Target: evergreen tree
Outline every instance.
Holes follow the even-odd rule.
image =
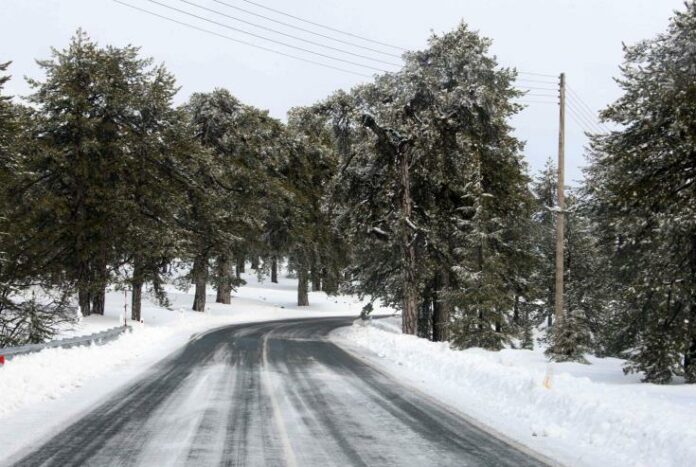
[[[555,209],[557,205],[557,167],[549,157],[544,167],[537,176],[532,184],[531,189],[535,197],[536,205],[532,224],[534,239],[533,251],[538,260],[532,280],[538,296],[539,306],[533,311],[535,324],[539,324],[546,319],[547,329],[551,329],[553,324],[555,295],[555,240],[556,236]]]
[[[128,126],[129,132],[124,141],[133,160],[124,175],[123,185],[129,222],[126,228],[122,251],[124,261],[131,265],[130,284],[132,288],[131,317],[137,321],[141,318],[142,291],[145,283],[150,282],[161,304],[166,304],[166,296],[163,290],[162,272],[183,250],[180,240],[182,229],[178,222],[178,214],[187,201],[185,194],[191,183],[190,171],[198,162],[188,155],[197,153],[191,130],[187,125],[183,114],[172,107],[172,98],[177,93],[174,77],[160,66],[145,74],[137,84],[138,90],[134,104],[137,110]]]
[[[693,71],[696,67],[696,2],[688,1],[684,12],[677,12],[666,33],[626,48],[622,76],[618,81],[625,94],[601,113],[603,118],[619,125],[621,129],[593,137],[591,166],[587,172],[588,191],[603,242],[611,253],[612,271],[617,280],[613,316],[620,321],[615,327],[621,331],[621,346],[631,360],[626,371],[642,371],[646,381],[666,383],[675,375],[684,375],[689,382],[696,382],[696,213],[693,206],[696,195],[696,160],[693,149],[696,145],[696,82]]]
[[[59,51],[54,49],[50,60],[38,61],[46,76],[43,81],[28,80],[36,91],[30,98],[35,107],[35,148],[25,156],[11,191],[14,207],[10,213],[13,221],[29,226],[21,239],[25,256],[21,261],[33,263],[38,270],[69,288],[74,285],[78,292],[78,300],[83,314],[103,313],[105,288],[110,280],[110,268],[116,267],[121,261],[121,245],[128,223],[125,193],[129,187],[123,182],[134,160],[123,141],[130,133],[129,122],[136,118],[138,107],[134,101],[140,88],[138,84],[149,66],[149,61],[138,58],[138,48],[101,48],[79,30],[66,50]]]
[[[553,162],[549,159],[531,187],[537,202],[536,210],[533,216],[534,240],[533,250],[537,257],[535,272],[532,277],[534,291],[537,295],[539,303],[536,312],[536,324],[546,319],[547,325],[546,341],[550,344],[546,352],[552,360],[587,362],[583,355],[591,350],[591,318],[598,319],[604,305],[602,292],[604,288],[601,274],[602,256],[597,246],[590,222],[573,192],[567,193],[565,217],[566,221],[564,253],[564,297],[566,319],[559,323],[553,321],[555,298],[555,261],[557,170]],[[601,331],[595,325],[595,332]]]
[[[512,268],[513,249],[509,248],[512,231],[496,232],[492,225],[522,214],[529,201],[524,168],[519,155],[520,143],[512,137],[506,119],[519,109],[511,100],[518,93],[510,86],[515,74],[509,70],[496,70],[496,62],[485,54],[490,43],[462,25],[455,31],[442,36],[432,36],[428,50],[405,55],[406,65],[401,72],[378,77],[374,83],[356,88],[351,94],[337,93],[324,104],[331,109],[336,145],[342,158],[338,191],[343,204],[339,224],[350,239],[352,247],[354,290],[402,309],[404,333],[416,333],[419,312],[423,328],[421,334],[442,340],[450,326],[450,306],[465,298],[455,292],[466,277],[454,273],[463,269],[454,267],[471,260],[473,246],[461,249],[459,244],[475,224],[487,229],[484,234],[502,239],[491,258],[501,260],[497,263],[485,261],[493,271],[488,277],[505,286],[494,292],[493,282],[482,287],[493,302],[506,295],[511,305],[513,284],[519,277],[507,281],[502,271]],[[488,210],[479,210],[480,216],[473,222],[471,182],[475,177],[472,170],[481,174],[479,198],[494,196],[499,203],[485,203]],[[503,321],[494,319],[491,325],[504,332]]]
[[[185,108],[190,116],[196,139],[204,150],[208,151],[209,164],[200,168],[195,176],[208,184],[206,190],[193,189],[189,191],[189,211],[185,214],[188,224],[188,254],[193,263],[192,278],[196,288],[193,310],[203,311],[205,307],[205,292],[210,273],[210,262],[215,261],[214,279],[218,290],[217,302],[230,303],[232,289],[241,282],[233,273],[232,268],[236,261],[238,270],[243,269],[244,260],[261,249],[264,221],[267,217],[266,197],[272,198],[276,188],[270,179],[278,171],[283,128],[280,122],[269,117],[267,113],[242,104],[226,90],[218,89],[208,94],[194,94]]]
[[[289,111],[288,130],[293,141],[283,173],[290,189],[288,201],[290,218],[288,232],[291,245],[288,250],[289,264],[296,270],[298,277],[298,306],[309,305],[307,292],[311,281],[313,291],[322,290],[322,281],[328,293],[337,291],[339,270],[344,266],[345,252],[343,242],[333,224],[333,207],[330,188],[338,167],[338,157],[332,141],[331,134],[319,112],[312,108],[296,108]]]

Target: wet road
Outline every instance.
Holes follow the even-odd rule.
[[[414,390],[402,385],[326,340],[327,334],[337,327],[352,324],[350,318],[323,318],[236,325],[219,329],[192,340],[180,351],[159,363],[137,382],[120,391],[64,430],[13,461],[17,466],[112,466],[234,465],[257,466],[470,466],[485,465],[508,466],[535,466],[544,464],[480,429]]]

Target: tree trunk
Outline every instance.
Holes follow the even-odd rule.
[[[427,289],[422,299],[422,300],[419,312],[418,327],[417,333],[419,337],[429,339],[431,338],[431,322],[432,324],[431,315],[432,291]]]
[[[277,257],[273,256],[272,258],[271,267],[271,282],[274,283],[278,283],[278,264]]]
[[[94,314],[104,315],[105,307],[105,291],[108,280],[107,273],[106,254],[103,250],[95,260],[94,269],[94,280],[92,294],[92,308],[91,312]]]
[[[131,309],[131,319],[138,322],[141,320],[142,289],[144,281],[141,261],[137,258],[135,258],[133,267],[132,284]]]
[[[251,259],[251,269],[255,271],[259,269],[259,260],[258,256],[254,255]]]
[[[320,291],[322,290],[321,281],[321,273],[314,268],[312,268],[311,273],[312,292],[313,291]]]
[[[206,291],[208,275],[208,258],[206,254],[201,254],[195,258],[192,271],[192,278],[195,285],[195,292],[192,310],[202,312],[205,310],[206,302]]]
[[[448,327],[450,312],[450,304],[445,301],[443,297],[443,291],[446,291],[449,287],[449,276],[447,272],[445,273],[438,273],[438,276],[436,280],[436,289],[434,293],[433,300],[433,341],[438,342],[448,341]]]
[[[78,286],[78,302],[80,309],[81,314],[84,316],[89,316],[91,313],[91,297],[89,291],[89,286],[83,283]]]
[[[416,276],[416,256],[415,247],[412,241],[410,233],[411,228],[410,223],[410,219],[412,212],[412,204],[410,188],[409,163],[409,159],[406,153],[402,151],[400,155],[400,180],[402,192],[401,197],[401,231],[402,252],[404,257],[402,274],[403,280],[403,299],[402,322],[402,332],[405,334],[415,335],[417,331],[418,303],[418,294]]]
[[[298,306],[309,306],[308,293],[308,289],[309,275],[307,269],[303,267],[299,267],[297,271],[298,275]]]
[[[217,269],[216,273],[217,279],[217,288],[216,303],[231,304],[232,280],[232,264],[228,255],[220,255],[217,259]]]
[[[322,278],[322,289],[325,293],[330,295],[338,293],[339,279],[339,273],[333,269],[325,269]]]
[[[92,314],[104,315],[105,305],[105,287],[99,285],[99,289],[95,291],[95,292],[92,298]]]
[[[513,321],[515,325],[519,325],[520,324],[519,303],[520,296],[516,293],[514,298],[513,311]]]
[[[242,274],[240,273],[245,273],[245,258],[240,256],[237,260],[236,266],[237,270],[237,275],[238,277]]]
[[[690,384],[696,383],[696,336],[693,336],[687,350],[685,354],[684,364],[685,376],[686,382]]]
[[[684,372],[686,382],[690,384],[696,383],[696,293],[692,293],[689,320],[688,332],[686,338],[686,348],[684,360]],[[692,284],[696,283],[696,235],[691,236],[691,252],[690,256]]]

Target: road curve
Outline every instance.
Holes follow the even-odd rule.
[[[485,465],[508,466],[536,466],[544,464],[444,409],[424,396],[377,371],[324,338],[332,329],[352,323],[348,317],[266,322],[225,327],[193,339],[180,351],[156,365],[141,379],[113,396],[53,437],[13,460],[16,466],[111,466],[233,465],[256,466],[472,466]]]

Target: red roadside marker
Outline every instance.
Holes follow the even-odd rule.
[[[0,366],[3,366],[5,363],[5,357],[4,355],[0,355]]]

